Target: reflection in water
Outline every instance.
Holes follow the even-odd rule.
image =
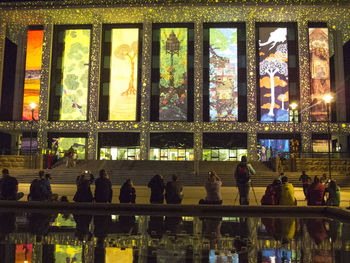
[[[190,217],[115,215],[101,215],[93,216],[77,214],[61,214],[51,215],[43,213],[30,213],[24,214],[0,213],[0,252],[1,262],[39,262],[56,263],[61,262],[92,263],[127,262],[134,263],[158,262],[162,263],[183,262],[229,262],[237,263],[248,262],[269,263],[296,262],[337,262],[344,263],[349,261],[350,225],[329,218],[256,218],[222,217]]]

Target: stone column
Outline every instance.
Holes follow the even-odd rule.
[[[139,87],[141,96],[140,118],[141,122],[149,122],[150,118],[150,104],[152,85],[151,80],[152,58],[152,21],[145,21],[143,24],[143,32],[142,55],[142,68],[141,83],[141,87]]]
[[[102,28],[102,23],[97,23],[92,25],[92,35],[90,52],[90,67],[89,84],[89,88],[88,105],[89,103],[88,112],[88,119],[89,123],[94,123],[98,121],[98,104],[99,106],[98,100],[99,96],[100,78],[100,72],[101,50]]]
[[[141,96],[140,117],[140,129],[141,127],[140,136],[140,160],[149,160],[150,142],[149,134],[150,118],[150,106],[152,86],[151,79],[152,57],[152,21],[146,21],[143,24],[143,35],[142,58],[142,68],[141,83],[141,87],[139,87]]]
[[[194,133],[194,174],[197,175],[199,174],[199,163],[202,159],[203,147],[203,135],[202,131],[199,130]]]
[[[255,27],[255,21],[248,21],[246,24],[246,38],[247,36],[246,44],[247,50],[246,54],[247,72],[247,114],[248,122],[257,122],[257,96],[256,77],[257,79],[256,72],[256,50]],[[249,153],[248,151],[248,155],[252,155]]]
[[[146,130],[141,130],[140,133],[140,159],[143,160],[149,160],[150,141],[150,136],[148,131]]]
[[[25,73],[25,69],[26,47],[26,38],[27,34],[26,33],[27,31],[25,26],[22,26],[20,30],[19,29],[20,34],[17,37],[17,48],[16,69],[15,78],[14,91],[14,95],[13,112],[12,119],[15,120],[22,120],[23,102],[24,81]]]
[[[308,21],[305,17],[301,17],[297,22],[298,36],[298,41],[299,65],[300,87],[300,100],[299,105],[301,133],[301,152],[312,152],[311,128],[310,124],[311,118],[310,108],[311,104],[310,91],[311,93],[310,72],[309,50],[308,43],[309,36],[308,31]]]
[[[258,109],[256,108],[257,103],[256,68],[256,55],[255,22],[254,20],[251,20],[246,23],[246,36],[247,38],[246,43],[247,53],[246,51],[247,74],[247,121],[253,125],[257,120],[257,113]],[[251,161],[255,161],[258,159],[257,152],[257,133],[252,132],[248,132],[247,145],[248,159]]]
[[[343,46],[342,31],[338,30],[333,31],[334,41],[334,53],[335,75],[335,80],[336,92],[335,96],[336,106],[336,122],[346,122],[346,99],[345,88],[344,65],[344,59]],[[339,135],[338,139],[338,143],[342,145],[341,152],[347,152],[348,150],[347,135]]]
[[[202,159],[202,149],[203,145],[202,132],[200,129],[200,125],[203,121],[203,22],[200,17],[200,19],[196,20],[194,24],[194,47],[195,45],[194,54],[194,75],[193,98],[194,112],[193,110],[195,130],[194,134],[194,174],[198,174],[199,167],[199,163]]]
[[[0,91],[2,90],[2,86],[3,72],[3,68],[4,52],[5,46],[6,28],[6,24],[4,20],[5,19],[1,19],[0,24]],[[1,91],[0,93],[0,100],[1,98]]]
[[[42,57],[42,62],[40,82],[39,112],[39,116],[38,121],[39,127],[37,131],[37,135],[38,151],[40,155],[44,151],[42,150],[47,148],[47,130],[48,126],[49,104],[48,106],[49,101],[50,79],[50,74],[51,52],[53,29],[53,24],[50,22],[44,24],[43,38]]]
[[[97,156],[97,151],[96,153],[97,147],[97,145],[98,133],[97,133],[95,128],[91,126],[91,130],[88,132],[87,145],[87,159],[90,160],[96,160]]]
[[[257,149],[257,133],[252,132],[248,132],[247,142],[248,160],[249,161],[256,161],[258,160]],[[239,159],[238,161],[240,161]]]

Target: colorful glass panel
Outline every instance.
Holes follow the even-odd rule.
[[[61,82],[62,88],[62,92],[60,112],[60,120],[87,120],[87,110],[88,84],[90,50],[90,29],[73,29],[64,31],[64,52],[62,58],[62,78]]]
[[[42,58],[43,34],[43,30],[28,30],[27,35],[26,63],[25,68],[24,93],[23,91],[23,105],[22,120],[32,120],[32,117],[37,120],[38,120],[39,105],[40,85],[41,70]],[[31,103],[35,103],[37,105],[34,109],[33,116],[32,115]]]
[[[238,71],[237,52],[237,28],[210,28],[209,59],[209,70],[210,68],[209,79],[210,83],[209,86],[210,116],[210,121],[237,121],[238,117],[238,80],[237,75]]]
[[[287,33],[287,28],[265,27],[259,27],[259,62],[260,84],[260,101],[261,121],[270,122],[289,121],[289,99],[288,76],[288,56]]]
[[[53,138],[52,143],[52,148],[53,152],[57,152],[61,158],[62,157],[64,156],[65,151],[67,151],[72,147],[76,152],[78,156],[78,159],[85,159],[86,145],[86,138],[78,137],[61,137],[57,138]]]
[[[32,261],[32,256],[33,248],[32,244],[16,244],[16,250],[15,263],[23,263],[21,262],[31,263]]]
[[[289,152],[289,140],[287,139],[262,139],[258,141],[261,147],[259,151],[260,157],[261,160],[266,161],[271,157],[281,156],[285,153]]]
[[[310,59],[311,81],[311,98],[312,102],[311,113],[312,121],[326,121],[328,117],[327,116],[327,106],[323,99],[323,96],[328,93],[330,93],[330,74],[329,53],[328,30],[327,28],[309,28],[309,47]]]
[[[112,29],[111,66],[110,76],[109,111],[109,120],[122,121],[120,120],[136,121],[137,97],[138,63],[139,29],[135,28],[131,28],[125,29],[120,28],[116,29]]]
[[[159,120],[164,121],[187,120],[187,73],[187,37],[188,28],[160,28],[160,78],[159,87],[160,91],[159,106]]]
[[[55,248],[55,262],[67,262],[82,263],[82,254],[83,250],[81,246],[61,245],[56,245]]]
[[[133,249],[131,248],[122,248],[124,249],[112,247],[107,247],[106,250],[106,263],[123,262],[127,263],[130,262],[130,263],[134,262]]]

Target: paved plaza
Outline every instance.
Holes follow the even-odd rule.
[[[184,186],[184,197],[183,204],[198,204],[198,202],[201,198],[205,198],[205,191],[204,187],[198,186]],[[237,187],[222,187],[223,205],[239,205],[239,197],[237,197]],[[52,184],[52,192],[60,195],[58,196],[65,195],[68,197],[69,201],[72,201],[74,194],[76,190],[76,186],[71,184]],[[146,186],[135,186],[137,198],[136,199],[136,203],[141,204],[149,204],[150,192],[149,188]],[[256,201],[254,194],[252,190],[250,192],[250,205],[260,205],[260,201],[266,189],[262,187],[255,187],[254,190],[256,197]],[[350,188],[343,188],[341,194],[341,207],[350,207]],[[306,205],[306,203],[302,189],[303,188],[297,187],[295,189],[295,195],[298,201],[298,205],[301,206]],[[19,191],[24,192],[26,196],[21,200],[27,200],[27,196],[29,192],[30,184],[20,183],[19,186]],[[120,186],[113,186],[113,203],[119,203],[118,199]],[[94,189],[94,185],[92,185],[92,190]]]

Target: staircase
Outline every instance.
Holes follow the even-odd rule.
[[[223,186],[236,186],[235,182],[233,172],[239,162],[226,162],[204,161],[198,162],[198,173],[195,172],[196,163],[189,161],[105,161],[90,160],[88,161],[82,161],[78,162],[76,167],[72,168],[66,168],[63,164],[53,169],[45,171],[51,174],[52,178],[51,182],[55,184],[74,184],[78,175],[85,170],[91,171],[97,179],[99,169],[105,169],[109,174],[113,185],[120,185],[124,183],[126,179],[130,178],[134,181],[135,185],[147,185],[152,176],[158,173],[164,176],[164,181],[170,181],[173,174],[177,175],[184,185],[191,186],[203,186],[207,179],[208,171],[216,171],[223,182]],[[272,183],[273,179],[278,178],[278,173],[271,170],[261,162],[251,162],[252,165],[256,171],[256,175],[252,177],[252,185],[256,187],[265,187]],[[39,169],[10,168],[10,174],[14,175],[22,183],[29,183],[37,176]],[[341,187],[350,187],[350,177],[345,174],[336,173],[333,177]],[[301,187],[301,182],[298,180],[301,172],[284,172],[292,184],[297,187]],[[312,178],[316,175],[323,175],[319,171],[307,171],[307,174]]]

